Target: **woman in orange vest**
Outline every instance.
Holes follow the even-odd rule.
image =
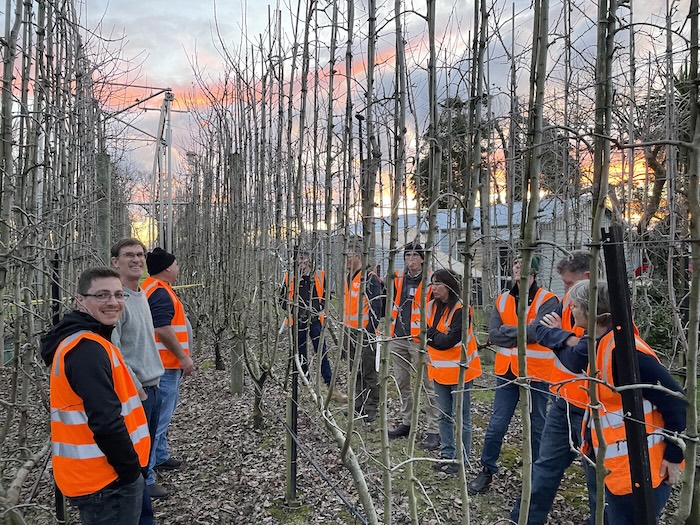
[[[607,446],[604,463],[609,472],[605,479],[605,516],[608,525],[635,525],[630,468],[630,461],[634,461],[628,454],[621,395],[613,389],[618,384],[617,371],[614,355],[615,345],[607,283],[601,280],[598,284],[597,315],[595,331],[598,378],[601,382],[596,382],[597,395],[599,400],[602,431]],[[657,389],[641,388],[642,393],[655,509],[658,518],[670,495],[672,485],[680,479],[684,452],[669,436],[682,432],[686,425],[685,405],[684,400]],[[671,391],[682,392],[680,387],[660,361],[648,344],[635,334],[635,339],[641,384],[661,385]],[[589,280],[577,282],[569,291],[568,296],[571,301],[571,311],[577,327],[588,328],[589,292]],[[567,351],[555,350],[560,360],[571,370],[585,369],[588,358],[586,338],[580,340],[572,334],[566,343],[571,348]],[[582,451],[593,460],[599,448],[598,438],[592,416],[588,413],[584,419]],[[595,469],[587,465],[587,475],[590,480],[595,478]],[[595,499],[595,492],[589,488],[589,497]]]
[[[52,461],[53,474],[58,488],[79,510],[82,524],[107,523],[118,525],[136,525],[139,521],[145,487],[142,471],[148,465],[150,442],[148,424],[138,393],[119,349],[110,342],[111,333],[124,308],[125,297],[118,273],[112,269],[98,267],[84,271],[78,280],[77,309],[67,314],[41,341],[41,356],[50,368],[50,390]]]
[[[464,461],[468,459],[471,447],[471,431],[470,392],[473,379],[481,375],[481,365],[473,330],[471,308],[468,319],[469,327],[466,348],[466,361],[462,359],[462,326],[463,306],[460,300],[460,276],[447,269],[440,269],[435,271],[432,277],[432,286],[433,300],[428,304],[427,324],[428,352],[430,359],[428,370],[428,377],[433,380],[439,412],[440,455],[444,459],[456,459],[456,454],[454,433],[455,409],[458,394],[462,392],[462,440]],[[435,463],[434,469],[450,474],[456,473],[460,467],[454,463]],[[464,369],[462,382],[459,381],[460,369]]]

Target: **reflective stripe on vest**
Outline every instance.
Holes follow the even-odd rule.
[[[423,282],[421,281],[416,288],[415,293],[411,300],[410,333],[414,342],[419,342],[420,336],[420,307],[421,295],[423,291]],[[395,329],[400,309],[401,294],[402,294],[405,273],[402,271],[396,271],[394,281],[394,299],[392,309],[391,337],[395,337]],[[425,304],[429,303],[432,297],[432,291],[429,285]],[[428,282],[432,273],[428,272]]]
[[[354,328],[360,328],[359,324],[360,314],[359,310],[360,306],[360,299],[359,295],[361,282],[362,273],[360,270],[352,280],[349,287],[346,277],[344,287],[344,306],[343,310],[344,316],[344,324],[349,327]],[[369,304],[366,293],[362,299],[362,308],[363,328],[368,326],[369,320]],[[368,272],[367,277],[368,282],[372,272]]]
[[[171,321],[171,327],[175,333],[177,339],[186,355],[190,355],[189,340],[189,333],[187,327],[187,321],[182,303],[169,284],[163,280],[152,277],[147,277],[141,285],[148,299],[159,288],[164,289],[169,295],[174,307],[174,315]],[[163,365],[165,369],[180,369],[181,365],[179,360],[162,342],[156,332],[155,339]]]
[[[467,337],[466,362],[462,362],[462,342],[446,350],[439,350],[432,347],[428,344],[428,350],[430,361],[428,368],[428,377],[438,383],[446,385],[457,385],[459,381],[459,374],[460,368],[465,368],[463,380],[466,384],[481,375],[482,371],[476,338],[473,333],[473,311],[470,306],[469,326]],[[442,333],[447,333],[455,315],[462,315],[462,303],[458,302],[450,311],[444,310],[440,319],[436,324],[434,317],[437,310],[437,303],[433,299],[428,306],[428,325],[433,326]]]
[[[117,479],[117,474],[95,441],[93,433],[89,426],[82,398],[74,392],[65,374],[65,359],[69,352],[84,340],[91,340],[101,346],[108,355],[111,369],[111,376],[115,394],[121,404],[121,418],[142,467],[147,467],[150,445],[149,431],[144,411],[133,382],[119,350],[112,343],[93,332],[82,331],[71,335],[59,344],[52,363],[50,381],[50,414],[54,478],[59,488],[66,496],[77,497],[97,492]]]
[[[295,283],[293,275],[291,279],[291,285],[289,285],[289,273],[285,273],[284,283],[287,288],[288,286],[288,296],[290,313],[285,322],[285,326],[293,326],[293,305],[295,289],[294,290]],[[320,302],[325,296],[324,292],[325,276],[325,272],[321,270],[314,273],[314,280],[316,295]],[[318,316],[320,322],[323,324],[325,320],[325,314],[322,310]],[[311,304],[310,306],[313,310],[313,293],[310,299]]]
[[[527,361],[527,376],[546,382],[551,381],[554,364],[554,353],[549,349],[537,343],[527,343],[525,356]],[[498,347],[494,366],[494,370],[497,375],[505,375],[509,369],[518,376],[518,351],[517,347],[508,348]],[[504,325],[517,326],[518,322],[517,313],[517,303],[514,297],[508,292],[504,292],[497,297],[496,306]],[[556,296],[552,293],[539,288],[535,294],[533,300],[526,310],[526,324],[533,322],[536,318],[540,307],[546,302]]]
[[[606,383],[596,383],[596,389],[601,408],[600,413],[601,430],[607,447],[604,460],[605,466],[610,472],[605,479],[606,486],[611,493],[617,495],[632,494],[632,485],[630,471],[630,463],[624,421],[625,415],[621,395],[606,385],[614,386],[613,377],[613,353],[615,348],[614,331],[611,330],[599,340],[597,347],[597,363],[601,379]],[[664,427],[663,417],[649,400],[644,400],[643,404],[646,427],[652,487],[657,488],[663,480],[659,475],[665,449],[665,442],[658,430]],[[598,453],[599,447],[598,437],[594,427],[594,421],[590,414],[583,423],[591,428],[590,435],[595,452]],[[658,359],[655,353],[639,336],[635,336],[635,344],[636,350]]]
[[[562,397],[567,402],[577,407],[585,409],[588,405],[588,382],[584,373],[575,373],[566,368],[555,355],[554,364],[550,389],[552,393]],[[584,333],[585,329],[575,325],[571,311],[571,301],[567,292],[562,299],[562,312],[561,316],[562,324],[562,329],[573,333],[578,337],[582,337]]]

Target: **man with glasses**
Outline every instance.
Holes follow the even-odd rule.
[[[80,275],[76,297],[77,309],[69,313],[41,340],[41,356],[50,368],[50,401],[53,475],[59,489],[79,511],[82,524],[109,523],[115,525],[137,525],[140,517],[144,487],[142,472],[148,465],[150,441],[146,417],[136,388],[119,349],[110,342],[111,333],[123,310],[126,299],[118,273],[109,268],[100,267],[87,270]]]
[[[164,368],[155,342],[154,329],[147,297],[144,291],[139,287],[139,282],[144,273],[146,252],[145,245],[136,238],[123,238],[111,247],[111,263],[118,273],[123,286],[123,292],[128,299],[123,313],[116,325],[112,335],[112,342],[119,348],[130,371],[141,398],[148,422],[152,445],[155,440],[161,406],[159,383],[164,372]],[[153,524],[153,516],[150,498],[168,498],[167,490],[155,482],[153,464],[150,462],[146,478],[146,494],[143,504],[141,525]]]
[[[178,401],[180,381],[183,376],[189,376],[194,371],[194,364],[190,356],[190,325],[185,313],[183,305],[172,287],[178,278],[179,267],[175,256],[158,246],[145,257],[149,277],[145,279],[142,285],[147,297],[153,322],[156,343],[165,371],[161,379],[160,386],[162,404],[153,452],[154,471],[179,469],[183,461],[170,456],[167,443],[167,433]]]

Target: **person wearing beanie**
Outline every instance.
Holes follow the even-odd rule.
[[[401,400],[400,421],[397,426],[387,432],[390,439],[408,436],[410,432],[413,407],[413,377],[421,361],[427,364],[426,352],[421,352],[420,344],[420,317],[421,297],[426,294],[426,305],[432,297],[430,286],[423,286],[422,280],[423,276],[424,254],[423,247],[415,241],[404,246],[404,271],[396,271],[394,279],[394,296],[392,311],[391,339],[389,343],[393,369]],[[422,447],[428,450],[437,450],[440,446],[437,406],[433,383],[425,370],[422,377],[422,391],[425,395],[422,405],[426,415],[426,432]]]
[[[461,459],[465,468],[470,456],[472,431],[471,418],[471,393],[474,379],[483,374],[473,324],[473,308],[469,307],[465,317],[461,297],[461,276],[449,269],[441,268],[432,273],[432,298],[427,307],[427,348],[430,360],[427,370],[428,376],[433,380],[440,415],[439,419],[440,437],[440,458],[448,460]],[[459,471],[459,464],[439,462],[433,465],[434,470],[448,474],[453,474]],[[460,395],[462,400],[461,443],[457,440],[456,423],[458,419],[456,410]],[[463,316],[468,324],[466,332],[467,338],[463,340]],[[458,452],[460,443],[462,448],[462,459]]]
[[[194,364],[190,356],[191,340],[191,326],[185,314],[183,305],[172,287],[178,277],[179,267],[175,256],[159,247],[147,254],[146,263],[149,276],[141,285],[148,299],[155,332],[155,339],[165,371],[160,381],[160,390],[162,401],[161,409],[151,461],[156,471],[178,469],[183,461],[171,457],[168,449],[167,434],[177,403],[181,378],[193,374]],[[151,497],[163,497],[152,492]]]
[[[517,307],[520,294],[521,268],[522,260],[518,258],[514,260],[512,288],[498,296],[491,317],[489,327],[489,342],[498,348],[493,371],[497,377],[493,409],[486,433],[481,456],[482,471],[468,485],[469,494],[484,493],[489,489],[493,475],[499,471],[497,463],[504,438],[520,397],[520,386],[514,381],[518,375],[518,347],[517,334],[518,326]],[[549,395],[548,391],[554,367],[554,353],[536,341],[536,328],[543,317],[555,310],[559,303],[555,294],[539,287],[535,279],[540,260],[536,255],[532,260],[530,273],[527,278],[526,339],[526,353],[528,385],[532,401],[531,426],[532,452],[533,462],[538,460]]]

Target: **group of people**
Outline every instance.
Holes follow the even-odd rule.
[[[41,355],[50,370],[50,401],[53,474],[58,488],[79,511],[82,524],[149,525],[155,522],[151,499],[170,497],[168,490],[156,481],[154,471],[174,470],[181,467],[183,461],[170,456],[167,440],[168,431],[178,400],[181,379],[193,373],[194,364],[190,356],[192,330],[182,303],[173,288],[179,269],[175,256],[159,247],[148,253],[144,244],[135,238],[123,238],[111,248],[111,267],[96,267],[85,270],[79,277],[74,310],[68,313],[41,340]],[[142,281],[145,268],[149,275]]]
[[[42,338],[41,355],[50,369],[50,395],[53,472],[58,488],[79,511],[83,524],[154,524],[151,498],[168,498],[168,491],[155,481],[154,471],[178,469],[183,463],[168,453],[167,434],[178,399],[180,381],[195,369],[190,354],[192,331],[182,303],[172,286],[179,273],[175,256],[158,247],[149,253],[139,240],[126,237],[112,246],[111,268],[97,267],[84,271],[77,282],[76,307]],[[580,250],[558,262],[557,269],[566,291],[562,300],[536,283],[539,259],[533,256],[525,290],[520,291],[522,260],[514,260],[512,288],[498,295],[489,324],[488,341],[497,348],[494,369],[496,384],[494,402],[481,453],[481,472],[467,485],[471,495],[487,492],[497,471],[503,441],[523,389],[531,400],[532,487],[528,524],[544,524],[566,468],[582,453],[592,517],[596,509],[595,458],[600,449],[599,431],[605,442],[605,518],[608,525],[633,524],[632,484],[623,409],[615,355],[615,341],[607,283],[598,280],[593,336],[597,352],[595,385],[602,429],[594,429],[589,398],[588,338],[590,303],[590,253]],[[393,297],[386,301],[384,283],[374,271],[363,271],[361,240],[348,244],[343,299],[343,337],[352,370],[357,370],[353,402],[354,418],[369,425],[377,418],[379,399],[377,333],[386,303],[391,305],[390,356],[400,400],[399,423],[387,433],[392,440],[411,435],[413,429],[413,385],[416,372],[425,369],[420,388],[426,430],[422,445],[427,450],[438,450],[442,460],[434,468],[448,475],[458,472],[457,457],[466,462],[471,452],[471,392],[474,380],[482,374],[471,308],[465,313],[461,297],[461,276],[450,270],[426,271],[423,246],[415,242],[404,246],[404,268],[393,275]],[[643,400],[655,509],[658,517],[681,474],[683,453],[678,436],[685,428],[685,405],[681,388],[634,329]],[[309,253],[298,252],[296,272],[285,275],[280,303],[287,311],[304,373],[308,373],[308,341],[321,356],[321,376],[333,400],[348,401],[335,384],[322,333],[327,292],[324,272],[313,269]],[[526,298],[526,385],[519,380],[517,307],[520,297]],[[425,351],[421,345],[422,305],[425,304]],[[521,504],[515,501],[510,519],[518,522]],[[455,429],[456,408],[461,405],[461,429]],[[454,439],[461,434],[461,450]],[[149,276],[142,280],[145,263]]]
[[[577,251],[559,261],[556,267],[565,289],[563,300],[538,285],[539,257],[532,257],[526,290],[520,291],[522,259],[513,261],[511,288],[497,296],[488,329],[488,343],[496,348],[494,371],[496,378],[495,398],[480,457],[481,471],[467,486],[471,496],[487,492],[497,471],[501,447],[522,392],[526,390],[531,405],[532,489],[527,524],[545,524],[566,468],[582,453],[592,522],[596,507],[595,457],[599,448],[588,396],[589,383],[588,352],[590,252]],[[389,349],[400,400],[399,423],[387,433],[393,439],[409,436],[412,430],[413,378],[423,362],[427,370],[420,387],[426,430],[422,445],[427,450],[438,450],[441,458],[452,461],[458,457],[455,441],[455,406],[462,395],[462,458],[466,463],[471,451],[470,393],[473,382],[482,372],[473,325],[473,311],[462,312],[460,276],[448,269],[424,272],[425,255],[422,246],[414,242],[404,246],[404,269],[394,274]],[[615,389],[619,383],[615,361],[615,343],[607,284],[602,280],[598,281],[594,340],[596,347],[598,377],[595,382],[606,448],[604,463],[609,472],[605,478],[605,520],[608,525],[634,524],[632,487],[621,394]],[[354,402],[355,416],[370,425],[377,416],[379,394],[376,334],[383,311],[382,281],[374,271],[362,272],[362,243],[352,240],[346,253],[343,314],[344,339],[352,368],[358,355]],[[635,343],[642,385],[660,385],[665,388],[642,387],[655,508],[658,518],[671,493],[671,486],[679,480],[684,456],[677,437],[685,428],[685,404],[681,388],[635,329]],[[518,301],[525,295],[526,384],[518,380]],[[455,461],[435,462],[435,469],[451,475],[460,469]],[[426,350],[420,346],[422,300],[426,306]],[[325,347],[322,351],[322,376],[330,386],[332,377]],[[518,522],[521,503],[516,499],[509,518]],[[293,302],[294,290],[287,285],[284,290],[288,310]],[[317,297],[326,297],[323,282],[316,281]],[[321,328],[310,331],[317,351]],[[303,268],[311,275],[310,259],[306,253]],[[306,347],[299,344],[304,367],[307,359]],[[312,309],[318,318],[323,306],[316,302]]]
[[[473,310],[468,311],[466,354],[462,355],[463,304],[461,300],[461,276],[445,268],[427,273],[429,284],[423,285],[425,253],[420,243],[410,243],[403,248],[404,269],[395,273],[391,309],[391,338],[389,344],[395,381],[400,395],[400,423],[388,433],[391,439],[410,435],[413,405],[412,378],[421,361],[428,366],[421,385],[425,399],[423,407],[427,420],[427,428],[422,445],[427,450],[439,450],[442,459],[453,460],[457,457],[454,427],[457,396],[462,396],[462,440],[465,461],[469,454],[471,435],[470,389],[473,380],[482,373],[473,326]],[[386,300],[384,284],[374,271],[362,272],[362,241],[354,238],[348,245],[345,258],[347,273],[344,280],[343,303],[343,349],[349,357],[351,370],[357,365],[356,382],[354,386],[354,418],[371,425],[377,417],[379,398],[377,335]],[[324,272],[312,269],[308,252],[297,252],[296,261],[301,285],[294,287],[294,275],[286,274],[283,282],[280,303],[289,315],[287,323],[297,328],[294,332],[303,372],[308,373],[307,342],[310,336],[315,351],[321,353],[321,374],[326,385],[331,386],[332,374],[321,332],[326,293]],[[427,309],[427,351],[420,350],[421,321],[421,303],[425,299]],[[448,473],[456,472],[455,462],[436,462],[435,469]],[[332,398],[345,402],[347,397],[334,386]]]

